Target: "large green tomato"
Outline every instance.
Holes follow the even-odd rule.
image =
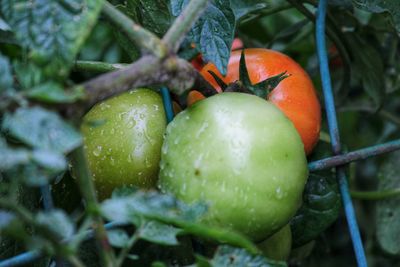
[[[199,201],[203,201],[209,204],[209,212],[204,220],[209,224],[234,229],[257,241],[263,240],[288,223],[301,204],[302,194],[308,173],[303,144],[293,124],[272,104],[256,96],[238,93],[222,93],[200,101],[177,115],[173,121],[168,125],[162,150],[160,176],[160,188],[164,191],[173,193],[180,199],[189,203]]]
[[[146,188],[150,188],[156,185],[159,169],[159,164],[164,132],[166,127],[166,119],[161,96],[157,93],[148,89],[137,89],[109,99],[94,106],[84,117],[81,129],[84,137],[84,144],[89,167],[93,177],[100,198],[108,197],[114,188],[125,185]]]
[[[288,224],[282,228],[277,232],[267,239],[256,245],[259,247],[259,248],[267,258],[279,261],[287,261],[289,257],[291,251],[292,241],[292,236],[291,231],[290,224]]]

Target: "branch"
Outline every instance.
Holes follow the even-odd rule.
[[[112,23],[126,33],[129,40],[140,48],[142,48],[159,58],[164,58],[167,54],[167,49],[166,47],[157,36],[137,24],[107,1],[104,2],[102,13],[112,22]]]
[[[101,73],[108,72],[124,68],[125,67],[129,65],[127,64],[119,63],[113,64],[104,62],[96,61],[85,61],[77,60],[74,65],[73,68],[74,71],[84,71]]]
[[[173,24],[163,38],[163,42],[169,47],[171,51],[176,52],[178,51],[180,45],[183,40],[185,35],[189,32],[192,26],[197,20],[205,9],[207,5],[208,0],[193,0],[189,2],[189,3],[181,13],[175,20]]]
[[[94,222],[92,226],[94,230],[95,236],[101,251],[101,255],[104,266],[109,267],[113,267],[115,262],[115,256],[111,247],[109,243],[106,231],[104,227],[104,223],[99,213],[100,208],[98,203],[92,178],[89,171],[87,167],[87,162],[84,153],[83,147],[78,147],[72,154],[72,159],[75,172],[76,170],[77,181],[83,198],[86,202],[86,208],[89,216],[93,218]]]
[[[171,56],[164,60],[161,60],[153,56],[149,55],[142,57],[137,61],[127,67],[111,72],[106,73],[86,82],[81,85],[86,92],[83,102],[72,105],[66,106],[67,113],[69,117],[77,117],[88,108],[98,102],[106,99],[112,96],[134,88],[153,85],[165,85],[175,94],[180,95],[191,88],[195,88],[205,96],[210,96],[217,93],[213,87],[206,81],[190,63],[183,59],[173,56]],[[111,65],[106,68],[112,68]]]

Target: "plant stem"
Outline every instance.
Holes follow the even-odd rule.
[[[354,198],[362,200],[383,200],[389,198],[396,197],[400,196],[400,188],[395,188],[397,189],[378,191],[351,191],[351,196]]]
[[[105,62],[95,61],[85,61],[77,60],[72,68],[76,71],[86,71],[90,72],[103,73],[112,71],[124,68],[124,67],[128,66],[128,64],[116,63],[114,64]]]
[[[70,256],[69,258],[68,256],[68,261],[75,267],[85,267],[85,266],[79,258],[75,256]]]
[[[163,84],[169,88],[173,94],[180,95],[189,89],[193,87],[195,88],[206,96],[210,96],[217,93],[213,87],[196,71],[190,63],[185,60],[174,56],[170,56],[166,59],[162,61],[154,56],[148,55],[142,57],[137,61],[127,67],[112,72],[106,73],[86,82],[79,86],[83,87],[86,91],[84,102],[65,107],[69,117],[78,117],[86,108],[91,106],[96,103],[114,95],[135,88],[142,86],[156,85]]]
[[[117,259],[116,266],[114,267],[120,267],[123,263],[124,260],[128,254],[133,245],[134,245],[139,238],[139,234],[141,229],[141,227],[138,227],[135,232],[128,241],[127,245],[123,248],[121,250],[120,254],[119,254]]]
[[[176,53],[178,50],[180,45],[183,40],[184,36],[188,33],[192,26],[197,20],[205,9],[207,5],[208,0],[194,0],[189,2],[180,15],[176,18],[174,22],[165,35],[162,41],[169,47],[171,51]]]
[[[256,15],[253,15],[243,19],[240,22],[240,24],[245,24],[258,18],[270,15],[286,10],[293,8],[292,4],[284,3],[283,4],[274,6],[270,8],[268,7],[259,11]]]
[[[100,209],[98,204],[94,186],[90,173],[87,167],[87,163],[83,148],[82,146],[75,150],[72,154],[73,165],[76,172],[77,179],[80,190],[83,198],[86,202],[86,208],[88,215],[92,218],[94,222],[92,225],[101,252],[100,254],[103,262],[103,266],[110,267],[115,266],[115,256],[111,247],[109,243],[106,231],[104,227],[103,221],[99,213]]]
[[[225,243],[231,245],[240,247],[245,249],[249,252],[253,254],[259,254],[260,252],[258,248],[249,240],[241,234],[221,228],[211,227],[194,223],[188,221],[184,221],[173,218],[171,218],[160,216],[145,216],[150,219],[175,226],[183,229],[185,232],[196,235],[196,236],[208,239],[217,240],[218,242]]]
[[[391,122],[399,127],[400,127],[400,118],[398,117],[394,114],[386,110],[382,109],[378,111],[377,112],[376,108],[365,106],[358,107],[356,106],[345,106],[338,109],[339,112],[352,111],[358,111],[371,113],[375,113],[379,114],[383,118]]]
[[[104,2],[104,3],[102,12],[112,23],[123,30],[126,34],[129,40],[134,44],[159,58],[164,58],[167,54],[167,49],[166,47],[157,36],[137,24],[107,1]]]

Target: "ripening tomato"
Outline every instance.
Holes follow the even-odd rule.
[[[306,154],[309,154],[319,139],[321,116],[320,104],[313,84],[309,76],[302,67],[289,57],[279,52],[267,49],[255,48],[245,50],[246,67],[252,84],[255,84],[286,71],[290,76],[281,81],[276,88],[271,91],[268,96],[268,100],[274,104],[291,120],[301,136]],[[208,71],[212,71],[218,75],[227,85],[239,80],[239,65],[242,50],[232,51],[227,70],[227,74],[224,78],[213,63],[209,63],[203,67],[201,73],[206,80],[215,87],[217,91],[221,92],[221,89],[213,77]],[[192,103],[203,98],[200,96],[190,96]]]

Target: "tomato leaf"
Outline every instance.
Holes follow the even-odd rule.
[[[48,103],[72,103],[80,99],[84,96],[84,92],[83,88],[77,87],[79,89],[72,89],[75,91],[65,91],[62,86],[55,82],[49,81],[36,86],[27,92],[27,96],[32,99]]]
[[[9,169],[18,165],[28,163],[30,160],[30,153],[28,150],[20,148],[14,148],[14,149],[8,146],[6,142],[3,138],[0,138],[0,153],[1,157],[0,164],[0,170],[3,171]]]
[[[400,246],[399,242],[400,232],[400,196],[379,201],[376,204],[376,235],[378,243],[382,250],[387,253],[393,255],[400,255]],[[379,179],[378,190],[389,190],[400,187],[400,182],[398,178],[400,159],[400,152],[394,152],[388,156],[388,160],[385,161],[381,167],[378,175]]]
[[[231,7],[234,13],[237,20],[248,14],[248,13],[256,11],[260,9],[266,8],[269,5],[264,1],[266,0],[231,0]]]
[[[154,221],[148,221],[142,228],[138,230],[139,232],[139,237],[150,242],[155,243],[162,245],[178,245],[179,243],[176,237],[182,230],[169,225]]]
[[[357,36],[347,35],[349,42],[352,54],[354,58],[354,62],[352,68],[352,73],[354,74],[354,78],[360,80],[363,86],[365,91],[368,95],[374,104],[376,109],[380,107],[383,101],[385,92],[384,75],[384,66],[383,62],[382,57],[379,53],[376,48],[375,48],[365,40],[362,39]],[[364,47],[361,51],[360,47]]]
[[[138,191],[132,195],[112,198],[114,199],[109,199],[102,203],[102,210],[105,217],[111,220],[119,222],[132,222],[137,225],[141,222],[140,218],[145,218],[157,216],[160,216],[172,218],[178,218],[190,221],[194,221],[199,217],[204,214],[205,210],[203,205],[187,206],[168,195],[164,195],[154,192],[146,192]]]
[[[60,236],[60,241],[68,239],[72,237],[75,233],[75,226],[72,222],[68,216],[64,211],[57,209],[49,211],[37,213],[36,218],[37,223],[41,224],[51,230],[56,235]]]
[[[102,0],[68,1],[56,1],[38,0],[33,2],[23,1],[6,0],[2,1],[1,10],[5,20],[10,26],[15,33],[16,37],[20,44],[27,48],[31,51],[31,59],[42,66],[45,73],[49,76],[66,77],[77,53],[96,21],[101,8]]]
[[[162,37],[166,33],[170,26],[172,22],[172,17],[170,9],[169,1],[157,0],[149,0],[145,1],[135,0],[128,0],[122,5],[115,6],[122,12],[134,21],[157,35],[158,37]],[[121,30],[113,25],[111,26],[115,28],[115,33],[116,39],[118,43],[128,54],[132,60],[136,60],[140,56],[140,52],[138,48],[130,41]]]
[[[127,246],[129,242],[129,237],[127,233],[124,230],[120,229],[114,229],[112,230],[108,230],[107,233],[108,238],[110,243],[113,247],[120,248],[122,248],[127,247]]]
[[[161,0],[148,0],[144,1],[136,0],[127,0],[126,3],[126,8],[131,17],[137,22],[141,24],[145,28],[150,30],[158,36],[161,37],[166,33],[170,26],[173,18],[171,14],[169,1]]]
[[[187,37],[189,41],[195,43],[198,48],[202,53],[205,60],[213,62],[221,73],[225,75],[230,54],[231,46],[233,41],[235,28],[235,16],[233,10],[231,9],[229,0],[215,0],[209,2],[206,9],[201,17],[195,23]],[[175,17],[179,15],[188,2],[187,0],[171,0],[171,7],[172,13]]]
[[[11,68],[8,58],[7,58],[0,54],[0,92],[6,91],[7,90],[13,87],[13,80]]]
[[[250,266],[269,267],[287,266],[285,262],[281,262],[270,260],[258,255],[256,256],[249,254],[246,250],[233,247],[225,245],[219,246],[213,258],[207,262],[207,260],[203,257],[198,257],[197,260],[200,266],[218,266],[235,267]]]
[[[391,18],[398,32],[400,32],[400,5],[399,1],[395,0],[356,0],[358,1],[353,0],[353,5],[359,8],[366,10],[370,12],[377,13],[388,12],[391,16]]]
[[[7,113],[4,118],[2,125],[2,129],[15,138],[34,148],[50,150],[62,153],[68,153],[77,147],[82,143],[82,139],[79,133],[71,126],[62,120],[60,116],[53,112],[51,112],[39,107],[32,107],[28,108],[19,108],[13,114]]]
[[[293,247],[298,247],[314,239],[337,219],[340,207],[340,197],[336,183],[329,181],[323,177],[317,175],[311,174],[307,182],[303,195],[303,204],[291,221],[291,225],[293,241]]]

